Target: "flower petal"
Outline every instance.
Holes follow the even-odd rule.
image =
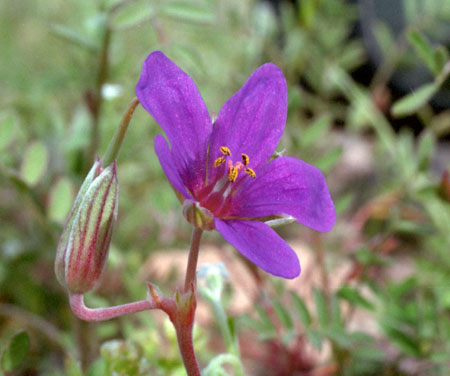
[[[154,145],[155,151],[159,159],[162,168],[165,174],[172,186],[186,198],[191,198],[191,195],[187,192],[185,187],[179,175],[174,162],[173,159],[172,153],[165,139],[162,135],[157,135],[155,138]]]
[[[240,253],[265,271],[276,276],[291,279],[297,277],[300,273],[300,264],[297,255],[281,237],[273,230],[263,222],[251,221],[230,220],[224,221],[216,218],[215,221],[216,228],[230,244],[232,244]]]
[[[280,214],[287,214],[296,218],[300,223],[320,232],[329,231],[335,223],[336,215],[333,203],[323,174],[315,167],[295,158],[287,157],[278,157],[258,170],[256,179],[246,179],[241,188],[233,198],[232,210],[229,215],[246,218],[251,217],[261,217]]]
[[[221,156],[219,149],[223,145],[231,149],[233,161],[240,160],[242,152],[249,156],[250,162],[249,166],[253,169],[259,165],[267,162],[273,153],[281,137],[285,124],[287,112],[287,88],[285,79],[280,69],[271,63],[267,63],[256,70],[250,77],[241,89],[228,100],[222,108],[214,125],[210,145],[210,152],[209,169],[213,170],[214,159]]]
[[[205,104],[197,88],[191,78],[161,52],[157,50],[148,56],[143,65],[143,69],[136,88],[137,97],[144,108],[152,115],[155,120],[163,129],[166,134],[171,146],[173,157],[180,175],[185,185],[192,189],[198,184],[202,185],[206,167],[206,157],[209,138],[212,129],[211,120]]]

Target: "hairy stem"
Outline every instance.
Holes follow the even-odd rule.
[[[177,315],[171,319],[176,330],[178,345],[188,376],[201,376],[200,369],[195,355],[192,337],[196,306],[196,273],[199,250],[201,236],[203,231],[201,229],[194,227],[192,232],[190,249],[189,253],[185,279],[184,292],[181,297],[177,302]]]
[[[200,242],[203,231],[201,229],[194,227],[192,232],[191,239],[191,244],[188,258],[188,262],[185,279],[184,292],[188,292],[191,288],[192,283],[195,287],[196,276],[196,272],[198,257]]]
[[[156,303],[145,300],[135,302],[122,305],[104,308],[98,308],[92,309],[85,306],[84,299],[82,294],[74,294],[70,296],[70,302],[71,308],[74,314],[81,319],[87,321],[103,321],[127,314],[139,312],[158,308]]]
[[[194,350],[192,334],[193,328],[192,324],[188,326],[182,325],[175,325],[175,326],[179,348],[183,361],[188,376],[201,376],[199,367]]]

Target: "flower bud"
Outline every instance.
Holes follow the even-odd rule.
[[[72,293],[82,294],[94,288],[101,275],[106,261],[114,225],[116,220],[118,207],[118,183],[115,163],[103,170],[99,159],[97,160],[85,180],[81,187],[60,239],[57,250],[55,265],[55,272],[60,283],[66,287]]]
[[[215,230],[214,216],[209,210],[200,206],[198,202],[187,199],[183,203],[182,211],[185,219],[195,227],[199,228],[203,230]]]

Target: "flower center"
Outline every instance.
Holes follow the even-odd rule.
[[[242,162],[238,161],[234,163],[231,159],[228,159],[227,164],[228,176],[228,180],[232,183],[236,181],[239,173],[242,169],[252,178],[256,177],[254,170],[248,167],[247,167],[250,161],[249,155],[242,153],[241,156]],[[227,157],[231,157],[232,154],[229,148],[225,146],[221,146],[219,150],[223,155],[218,158],[214,161],[214,167],[216,168],[220,166],[227,161]]]
[[[232,154],[230,149],[223,145],[219,150],[221,154],[213,163],[214,168],[218,168],[226,163],[225,170],[218,173],[215,180],[205,187],[195,195],[195,199],[199,202],[201,207],[206,208],[216,217],[221,217],[227,215],[232,206],[232,200],[233,192],[238,191],[241,180],[236,182],[239,174],[242,170],[253,179],[257,177],[253,169],[248,167],[251,158],[246,154],[241,154],[241,161],[234,162],[231,158]]]

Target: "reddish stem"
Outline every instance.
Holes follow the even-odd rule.
[[[197,263],[199,251],[200,241],[203,232],[204,231],[194,226],[191,237],[191,244],[188,258],[188,262],[185,279],[184,292],[188,292],[191,288],[192,283],[195,287]]]
[[[196,306],[196,300],[195,296],[196,290],[196,273],[200,242],[203,230],[194,227],[192,232],[190,249],[189,253],[185,279],[184,292],[180,297],[177,303],[177,314],[172,320],[176,330],[178,344],[188,376],[201,376],[199,366],[195,355],[192,337]]]
[[[182,325],[175,325],[178,343],[180,352],[182,356],[184,365],[186,369],[188,376],[201,376],[199,366],[194,351],[192,334],[193,328],[193,324],[188,326]]]
[[[104,308],[99,308],[91,309],[85,306],[84,299],[82,294],[74,294],[70,296],[70,302],[71,308],[74,314],[81,319],[87,321],[103,321],[127,314],[139,312],[158,308],[156,304],[147,300],[139,301],[122,305]]]

